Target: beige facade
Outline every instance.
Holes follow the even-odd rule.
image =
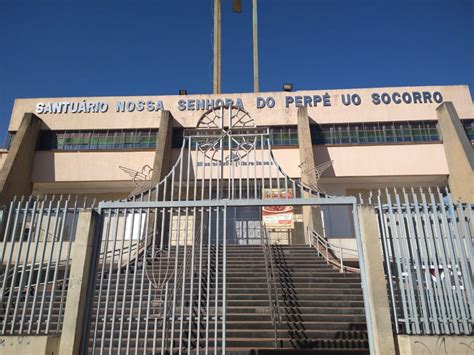
[[[162,109],[169,110],[172,116],[172,125],[176,128],[194,128],[208,106],[232,103],[243,107],[258,127],[296,125],[298,107],[305,106],[311,124],[327,124],[416,121],[437,120],[436,108],[443,102],[452,102],[460,119],[474,119],[474,109],[468,86],[433,86],[428,87],[412,87],[330,90],[209,95],[116,97],[58,98],[16,99],[8,131],[15,133],[25,113],[32,112],[41,120],[41,129],[57,131],[159,128]],[[448,184],[449,169],[443,141],[418,143],[313,145],[313,152],[316,165],[333,159],[333,167],[326,172],[321,181],[327,191],[336,194],[344,194],[391,186],[442,186]],[[135,149],[131,150],[118,150],[36,151],[31,177],[34,193],[75,193],[122,198],[134,188],[131,178],[121,170],[122,166],[138,171],[145,165],[153,166],[155,155],[154,149]],[[274,147],[275,158],[290,177],[301,178],[299,146],[285,147]],[[6,159],[6,151],[0,153],[0,167]],[[179,149],[172,149],[173,162],[179,154]],[[89,113],[71,111],[83,111],[84,107]]]
[[[429,92],[432,98],[434,92],[442,93],[442,101],[453,102],[460,118],[474,118],[474,110],[468,86],[451,86],[407,87],[358,89],[281,92],[205,95],[173,96],[135,96],[109,97],[16,99],[9,127],[10,132],[17,130],[25,112],[33,112],[43,121],[44,127],[52,130],[97,129],[119,129],[153,127],[158,128],[161,115],[160,111],[149,112],[145,107],[142,111],[126,112],[116,112],[117,102],[128,102],[150,101],[154,103],[161,101],[165,110],[169,110],[176,121],[174,125],[186,127],[195,127],[204,110],[179,110],[178,100],[203,100],[232,99],[235,103],[240,97],[244,108],[259,126],[297,124],[297,106],[291,104],[289,108],[285,107],[285,97],[307,96],[311,97],[329,95],[331,106],[323,106],[322,102],[316,107],[307,107],[310,119],[319,123],[369,122],[437,119],[435,109],[441,104],[431,99],[432,103],[395,103],[375,105],[372,100],[372,94],[417,93]],[[58,114],[50,113],[44,114],[36,112],[37,103],[73,102],[80,103],[84,100],[88,102],[102,102],[108,104],[108,110],[103,113],[67,113]],[[257,97],[267,98],[272,96],[276,105],[272,108],[257,108]],[[361,104],[357,105],[353,104],[347,106],[342,103],[342,95],[360,95]]]

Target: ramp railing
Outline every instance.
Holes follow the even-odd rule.
[[[281,324],[282,320],[281,312],[279,302],[279,298],[277,289],[276,282],[275,268],[273,259],[271,243],[268,238],[266,228],[262,228],[260,235],[264,256],[265,267],[269,306],[272,324],[274,331],[274,347],[277,348],[278,346],[278,330]]]
[[[344,260],[348,258],[354,260],[358,260],[358,251],[350,248],[339,246],[335,244],[331,243],[325,238],[319,234],[315,231],[308,227],[307,230],[308,239],[311,246],[317,250],[318,256],[322,256],[326,260],[327,264],[333,265],[335,267],[339,269],[341,273],[347,272],[351,272],[360,273],[360,269],[354,266],[344,265]]]

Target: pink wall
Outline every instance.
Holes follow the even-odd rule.
[[[318,164],[329,160],[334,160],[333,171],[329,171],[326,176],[346,177],[359,176],[395,176],[418,175],[449,175],[443,144],[411,144],[356,146],[314,146],[313,151]]]
[[[333,169],[328,170],[324,177],[405,176],[442,175],[448,175],[448,169],[442,144],[404,144],[400,145],[354,146],[314,146],[313,150],[318,163],[334,160]],[[32,181],[36,183],[41,182],[63,182],[130,181],[131,177],[125,174],[118,166],[123,166],[140,171],[144,165],[153,165],[154,151],[86,152],[54,152],[38,151],[35,156]],[[291,177],[300,177],[300,171],[298,167],[300,163],[298,149],[274,149],[274,156],[285,172]],[[173,154],[174,160],[178,157],[179,149],[174,149]],[[257,175],[262,170],[257,169]]]

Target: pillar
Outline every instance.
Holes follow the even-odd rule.
[[[172,151],[172,133],[173,123],[172,125],[173,118],[169,110],[163,111],[160,119],[160,123],[157,140],[154,160],[153,169],[152,181],[156,184],[160,182],[169,171],[171,167],[172,159],[171,155]]]
[[[297,114],[297,127],[299,147],[300,159],[300,163],[307,162],[306,169],[313,170],[315,167],[315,163],[311,135],[309,118],[306,107],[299,107]],[[323,235],[321,216],[319,207],[303,206],[303,217],[304,233],[306,233],[306,228],[308,227],[314,230],[321,235]],[[304,184],[308,185],[309,181],[308,176],[302,174],[301,179]],[[306,240],[307,236],[305,235],[306,244],[310,244],[308,240]]]
[[[373,206],[369,205],[361,205],[359,211],[359,218],[361,237],[361,242],[364,267],[360,271],[364,270],[365,276],[365,288],[364,297],[366,297],[365,303],[368,307],[370,311],[370,319],[367,319],[367,324],[372,332],[372,343],[374,346],[375,354],[379,355],[390,354],[395,354],[395,345],[390,314],[390,309],[387,288],[384,271],[381,246],[379,238],[379,229],[376,215]]]
[[[453,200],[468,203],[474,203],[474,151],[471,143],[467,136],[463,126],[452,102],[445,102],[436,109],[438,119],[438,123],[442,138],[449,171],[449,176],[448,181]]]
[[[152,178],[153,186],[159,183],[169,172],[172,166],[172,147],[173,117],[169,110],[162,111],[156,146]],[[169,220],[169,213],[159,213],[156,217],[157,229],[159,231],[163,231],[163,236],[158,237],[161,238],[164,236],[164,240],[166,244],[170,224],[173,222]],[[153,230],[154,218],[149,218],[148,230]],[[162,195],[163,189],[160,189],[158,199],[162,199]],[[168,190],[174,187],[170,184],[168,184]],[[160,227],[164,224],[163,228]]]
[[[85,211],[79,213],[75,238],[71,251],[71,262],[68,289],[60,343],[59,348],[59,354],[66,355],[75,354],[79,354],[83,328],[84,316],[86,312],[85,308],[88,288],[90,279],[89,275],[92,258],[96,226],[98,219],[98,215],[93,211]]]
[[[11,201],[16,194],[18,196],[23,195],[27,196],[31,194],[32,190],[32,185],[31,178],[35,153],[38,138],[41,124],[41,120],[37,116],[32,113],[26,113],[23,117],[19,128],[13,140],[3,167],[0,172],[0,206],[7,204]]]

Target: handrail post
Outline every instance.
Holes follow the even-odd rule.
[[[268,240],[266,233],[266,229],[262,227],[261,234],[261,239],[262,247],[264,255],[265,265],[266,278],[268,294],[269,307],[272,323],[274,330],[274,346],[276,350],[278,343],[277,331],[278,333],[277,324],[275,317],[278,316],[279,318],[279,324],[281,321],[281,316],[279,308],[279,301],[275,283],[275,278],[273,264],[273,259],[271,249],[269,249],[269,245]]]
[[[340,272],[342,273],[344,272],[343,265],[343,254],[342,247],[340,247],[339,250],[340,266]]]
[[[329,259],[328,248],[328,244],[326,241],[325,245],[326,251],[326,261],[328,265],[329,263]]]

